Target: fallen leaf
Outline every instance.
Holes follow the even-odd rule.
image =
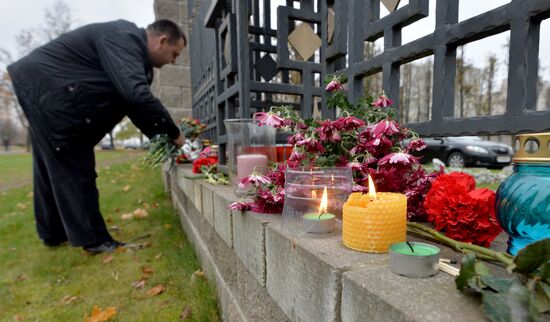
[[[139,218],[144,218],[148,216],[148,212],[145,210],[141,208],[137,208],[133,213],[134,217]]]
[[[159,295],[165,291],[166,289],[166,287],[162,284],[158,284],[147,291],[147,294],[150,296],[154,296]]]
[[[116,225],[113,225],[109,227],[109,230],[114,231],[120,231],[120,227]]]
[[[22,273],[23,274],[19,274],[16,278],[15,281],[24,281],[28,278],[26,274]]]
[[[162,254],[163,253],[160,253],[155,256],[155,260],[159,260],[161,258]]]
[[[28,207],[24,204],[22,203],[18,203],[17,202],[16,207],[23,210],[27,208]]]
[[[108,255],[104,256],[102,261],[104,264],[108,264],[112,262],[114,258],[112,255]]]
[[[173,226],[170,224],[164,224],[164,228],[167,229],[169,229]]]
[[[140,289],[144,287],[146,284],[146,278],[141,278],[140,280],[132,282],[131,285],[132,287],[136,289]]]
[[[181,320],[185,320],[183,321],[190,319],[192,315],[192,310],[187,304],[182,311],[179,318]]]
[[[76,296],[67,295],[63,297],[60,302],[63,304],[68,305],[82,298],[78,296]]]
[[[150,275],[154,273],[154,271],[151,267],[147,267],[146,266],[142,267],[142,270],[143,274],[148,275]]]
[[[132,219],[134,216],[134,214],[132,213],[125,213],[127,214],[122,214],[121,217],[121,219],[126,220]]]
[[[116,207],[112,210],[116,213],[120,212],[120,208]]]
[[[193,282],[194,283],[197,279],[201,279],[206,280],[206,277],[203,271],[202,270],[198,270],[194,272],[191,277],[191,282]]]
[[[13,316],[14,321],[23,321],[24,318],[20,315],[17,315]]]
[[[131,186],[129,185],[125,185],[122,189],[123,192],[128,192],[131,188]]]
[[[114,179],[112,179],[111,182],[112,183],[114,184],[118,182]]]
[[[153,202],[152,206],[150,207],[154,208],[158,208],[159,205],[158,202]]]
[[[115,316],[116,316],[116,308],[114,307],[109,307],[104,310],[102,310],[99,306],[95,305],[90,316],[89,317],[85,317],[85,322],[98,322],[107,321]]]
[[[32,198],[34,196],[33,192],[29,192],[27,195],[28,198]]]
[[[167,301],[162,301],[158,306],[159,309],[161,309],[169,305],[170,303],[170,301],[165,300]]]
[[[196,277],[206,279],[206,277],[203,271],[202,270],[198,270],[194,272],[194,274]]]
[[[109,217],[105,219],[105,222],[108,223],[112,223],[112,219],[113,218]]]
[[[141,204],[144,209],[148,209],[150,207],[148,203],[144,202]]]
[[[118,247],[115,249],[115,253],[126,253],[128,250],[128,248],[126,247]]]
[[[108,170],[110,169],[110,166],[107,166],[103,169]]]

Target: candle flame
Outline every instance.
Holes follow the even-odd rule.
[[[311,197],[313,198],[317,198],[317,194],[315,190],[312,190]]]
[[[325,185],[323,192],[319,209],[319,214],[322,214],[327,212],[328,202],[327,192],[327,188]]]
[[[370,175],[368,175],[368,179],[369,185],[368,194],[370,198],[376,199],[376,192],[375,188],[374,183]]]

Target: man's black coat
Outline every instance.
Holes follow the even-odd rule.
[[[32,126],[44,133],[57,150],[76,144],[95,144],[126,115],[148,137],[165,132],[174,140],[178,137],[179,131],[166,110],[157,98],[152,95],[150,87],[153,77],[153,70],[148,56],[146,31],[127,21],[118,21],[88,25],[65,34],[36,50],[8,67],[20,101],[29,104],[21,104]]]

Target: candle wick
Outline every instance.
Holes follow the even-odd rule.
[[[414,254],[414,249],[410,242],[408,241],[406,241],[406,243],[409,247]]]

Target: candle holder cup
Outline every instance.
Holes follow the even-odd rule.
[[[284,206],[282,216],[282,226],[283,230],[296,234],[300,234],[304,232],[315,233],[327,233],[335,230],[336,227],[335,222],[342,217],[342,207],[344,202],[352,191],[352,173],[350,168],[346,167],[335,167],[331,168],[293,169],[287,168],[285,175],[285,193]],[[320,207],[325,187],[327,195],[327,210],[320,213]]]
[[[516,136],[516,151],[513,159],[514,173],[499,185],[496,195],[496,215],[501,226],[510,237],[508,243],[508,252],[513,255],[529,244],[550,236],[550,133],[535,133],[533,134],[521,134]]]
[[[254,119],[225,119],[224,123],[227,130],[228,137],[227,150],[227,160],[228,174],[233,184],[237,187],[239,182],[245,177],[251,175],[255,168],[265,167],[271,162],[277,162],[275,145],[276,129],[269,126],[259,126],[259,122]],[[242,192],[237,188],[236,193],[242,196]]]

